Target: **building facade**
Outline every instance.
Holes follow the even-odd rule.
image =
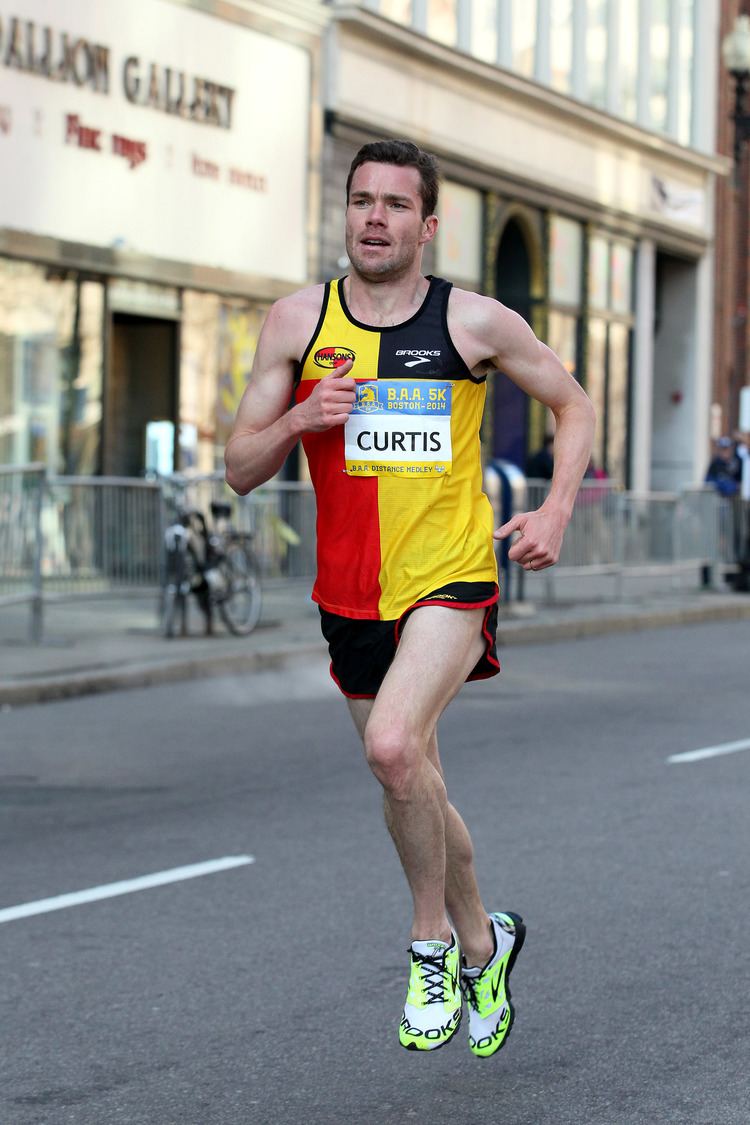
[[[588,390],[599,415],[594,461],[620,483],[639,490],[676,488],[702,479],[710,424],[714,213],[715,185],[729,167],[714,149],[719,13],[717,0],[402,0],[372,0],[367,4],[334,3],[326,47],[322,266],[324,277],[344,273],[342,194],[347,165],[360,144],[377,136],[407,136],[439,156],[444,173],[438,238],[425,266],[470,288],[496,296],[526,318]],[[493,380],[484,434],[488,454],[523,464],[539,443],[552,420],[502,376]]]
[[[262,316],[274,299],[317,277],[321,103],[319,94],[321,33],[327,14],[318,2],[237,3],[166,0],[73,0],[58,6],[42,0],[0,0],[0,400],[0,462],[43,462],[56,473],[128,475],[175,468],[215,469],[246,381]]]
[[[599,418],[594,461],[620,483],[639,490],[677,487],[702,478],[711,422],[713,335],[715,199],[731,164],[715,148],[720,0],[277,0],[100,0],[72,0],[62,9],[44,0],[0,0],[0,165],[13,170],[0,191],[0,462],[42,461],[58,473],[136,475],[146,470],[216,468],[250,369],[260,324],[272,300],[305,284],[345,273],[343,188],[350,159],[361,143],[382,136],[408,136],[438,155],[443,169],[439,235],[424,265],[466,287],[497,296],[529,321],[592,395]],[[484,434],[487,455],[525,464],[553,421],[502,376],[491,380]]]

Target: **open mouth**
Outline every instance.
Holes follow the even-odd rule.
[[[390,245],[386,240],[375,238],[366,238],[361,240],[361,244],[366,246],[379,247],[384,247]]]

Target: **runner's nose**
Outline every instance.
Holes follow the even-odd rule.
[[[368,225],[384,225],[386,218],[386,210],[382,201],[375,201],[369,211],[367,218]]]

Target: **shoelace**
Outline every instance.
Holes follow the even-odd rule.
[[[461,988],[467,1003],[475,1009],[478,1009],[478,1002],[475,984],[478,978],[469,977],[462,975],[461,980]]]
[[[427,995],[425,1004],[440,1003],[444,1001],[445,988],[444,984],[445,958],[436,958],[421,954],[412,950],[410,955],[420,966],[424,988]]]

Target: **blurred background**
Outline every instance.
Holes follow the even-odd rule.
[[[146,469],[219,468],[227,433],[251,365],[260,322],[273,299],[302,285],[344,273],[343,186],[349,161],[360,144],[380,136],[406,136],[439,155],[444,172],[440,235],[425,267],[502,300],[526,317],[587,389],[599,412],[595,462],[623,487],[665,490],[703,479],[713,439],[736,430],[746,371],[748,208],[744,143],[734,155],[735,82],[721,60],[721,45],[744,6],[735,0],[371,0],[367,3],[135,0],[2,2],[0,20],[0,457],[7,465],[41,461],[56,473],[138,476]],[[543,439],[546,421],[508,381],[497,380],[484,434],[488,452],[523,466]]]
[[[111,0],[0,0],[0,462],[9,468],[37,464],[48,478],[134,478],[176,472],[221,473],[223,449],[251,367],[260,325],[273,299],[305,285],[345,273],[344,185],[349,162],[361,144],[379,137],[408,137],[438,155],[443,171],[439,236],[425,255],[425,269],[500,299],[527,319],[585,387],[598,411],[593,471],[633,494],[676,493],[703,484],[709,464],[729,461],[738,492],[748,428],[747,343],[750,118],[744,105],[750,62],[750,23],[741,0],[304,0],[130,0],[126,6]],[[552,420],[506,379],[491,380],[483,433],[486,457],[544,478],[543,444]],[[294,452],[281,475],[290,483],[307,479],[301,453]]]

